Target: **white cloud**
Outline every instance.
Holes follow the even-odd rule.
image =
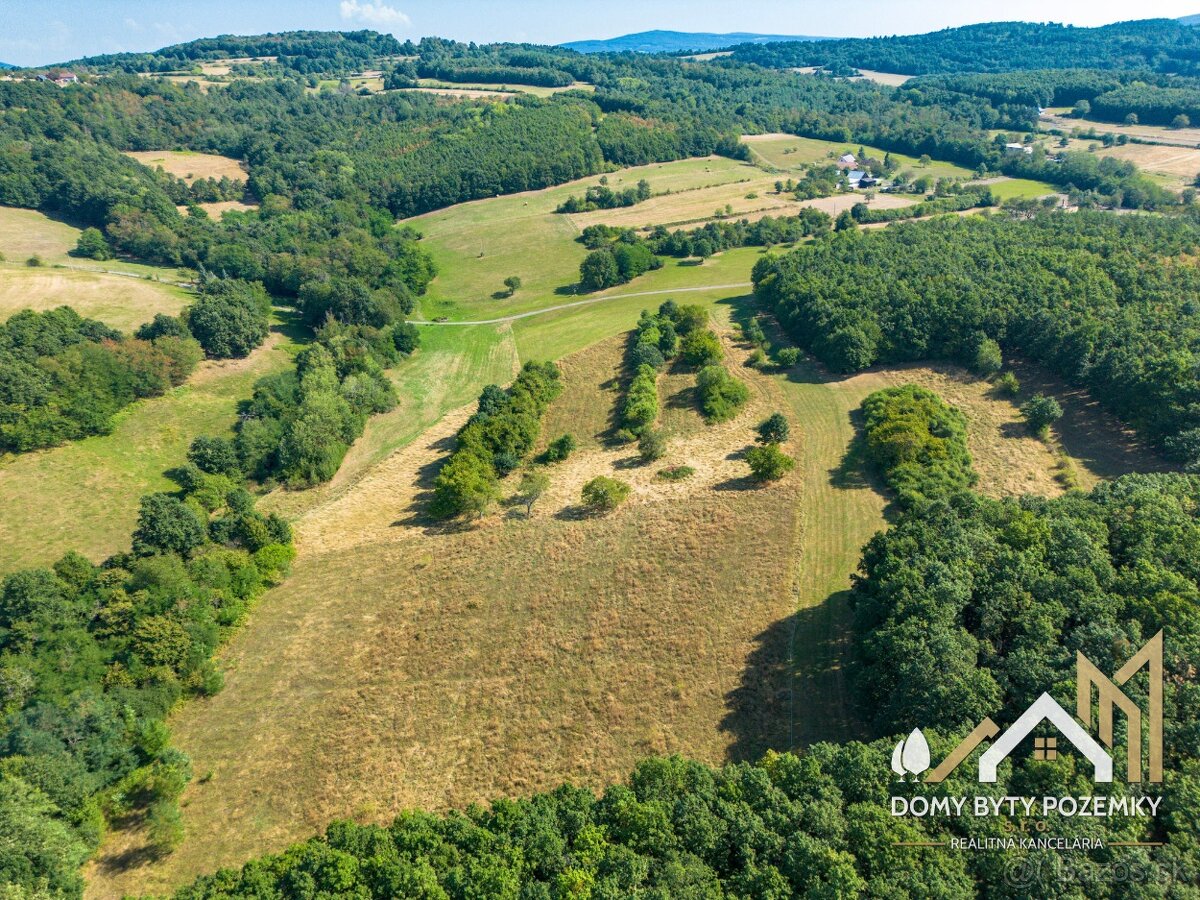
[[[346,20],[357,20],[371,25],[388,26],[407,26],[411,24],[410,18],[404,12],[380,2],[358,2],[358,0],[343,0],[340,4],[341,17]]]

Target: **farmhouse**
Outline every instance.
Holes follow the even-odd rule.
[[[838,158],[838,166],[842,168],[852,168],[858,164],[856,158],[852,153],[847,153]]]
[[[76,84],[79,80],[77,76],[72,72],[63,70],[52,70],[44,74],[37,75],[37,80],[45,82],[51,82],[61,87],[71,84]]]
[[[1005,144],[1005,151],[1006,155],[1017,155],[1021,154],[1032,155],[1032,147],[1024,144],[1011,142]]]

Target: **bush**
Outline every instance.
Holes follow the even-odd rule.
[[[35,253],[26,259],[26,267],[42,267],[43,262],[40,256]]]
[[[1021,405],[1020,410],[1031,430],[1040,437],[1045,437],[1051,424],[1063,416],[1063,409],[1056,399],[1039,393],[1025,403]]]
[[[966,420],[961,412],[943,401],[938,394],[912,384],[876,391],[863,401],[865,441],[867,456],[880,471],[891,488],[897,492],[901,505],[909,506],[929,500],[943,498],[973,485],[977,479],[966,444]]]
[[[200,436],[193,441],[188,452],[188,460],[203,472],[218,475],[241,476],[240,462],[234,442],[228,438]]]
[[[790,426],[786,418],[780,412],[775,412],[756,427],[757,442],[761,444],[781,443],[789,439],[790,433]]]
[[[789,368],[793,367],[799,362],[800,356],[800,350],[795,347],[786,347],[778,350],[776,354],[776,360],[779,366],[783,368]]]
[[[137,529],[133,532],[133,550],[138,554],[173,553],[185,555],[203,543],[207,537],[204,524],[190,506],[170,494],[158,493],[144,496],[141,500]]]
[[[606,476],[599,476],[586,483],[582,490],[582,499],[584,506],[593,511],[602,512],[614,509],[627,499],[631,491],[630,486],[625,482]]]
[[[699,368],[719,363],[723,357],[723,351],[720,342],[715,333],[710,330],[694,330],[687,333],[682,342],[680,352],[682,360],[689,365]]]
[[[112,258],[112,251],[100,230],[94,227],[88,227],[79,236],[75,250],[76,255],[99,261],[104,261]]]
[[[641,434],[638,445],[639,457],[643,463],[649,463],[662,458],[666,453],[668,443],[665,433],[661,430],[647,428]]]
[[[623,428],[636,436],[653,424],[659,415],[659,403],[657,389],[657,371],[649,365],[642,365],[638,370],[637,374],[630,384],[622,411]]]
[[[567,459],[577,446],[574,436],[570,433],[565,433],[550,442],[542,458],[547,462],[559,462]]]
[[[695,474],[695,468],[685,465],[668,466],[661,470],[656,474],[656,478],[667,481],[680,481],[685,480]]]
[[[983,337],[977,345],[971,367],[979,375],[986,377],[996,374],[1001,370],[1003,363],[1001,348],[997,342],[991,338]]]
[[[143,324],[135,331],[135,338],[151,341],[166,336],[184,338],[193,338],[191,333],[184,322],[179,317],[171,316],[158,312],[151,321]]]
[[[1009,398],[1016,397],[1020,391],[1020,384],[1018,379],[1013,372],[1005,372],[996,379],[994,386],[996,393]]]
[[[745,363],[748,368],[761,369],[767,365],[767,358],[765,352],[760,348],[755,348],[748,357]]]
[[[720,366],[710,365],[702,369],[697,375],[697,387],[699,394],[702,412],[710,422],[718,422],[727,420],[733,417],[749,398],[749,391],[745,383],[732,377]]]
[[[752,477],[758,482],[774,481],[782,478],[795,467],[795,459],[783,453],[777,443],[769,443],[765,445],[750,448],[746,453],[746,461],[750,468]]]

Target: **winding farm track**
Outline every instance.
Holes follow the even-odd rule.
[[[718,290],[751,288],[752,282],[740,282],[736,283],[667,289],[600,296],[546,307],[539,309],[503,317],[480,320],[448,321],[437,321],[414,319],[407,320],[412,324],[419,325],[454,326],[469,326],[503,324],[552,312],[609,301],[648,296],[702,292]]]

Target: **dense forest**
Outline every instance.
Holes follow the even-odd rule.
[[[928,34],[812,41],[747,44],[734,49],[733,59],[776,68],[817,66],[848,69],[857,68],[912,75],[963,72],[1000,72],[1027,69],[1066,68],[1100,68],[1118,70],[1154,69],[1158,71],[1193,73],[1200,57],[1200,31],[1171,19],[1146,19],[1091,28],[1019,22],[996,22],[946,29]]]
[[[1200,383],[1195,372],[1200,340],[1195,301],[1200,275],[1190,261],[1200,248],[1200,227],[1193,218],[1044,213],[1027,222],[1003,216],[937,219],[869,232],[841,232],[755,266],[756,292],[796,340],[837,372],[858,371],[875,363],[940,359],[971,363],[982,340],[996,340],[1003,349],[1041,362],[1072,383],[1088,386],[1109,409],[1188,465],[1200,465]]]

